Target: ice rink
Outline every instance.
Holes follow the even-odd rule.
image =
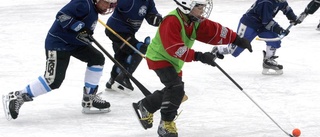
[[[222,60],[216,61],[243,89],[247,93],[289,134],[295,128],[300,128],[302,132],[301,137],[317,137],[320,132],[320,67],[319,63],[320,55],[320,31],[315,30],[320,18],[320,10],[313,15],[309,15],[302,24],[292,27],[289,35],[282,40],[282,47],[275,53],[280,57],[276,60],[284,66],[284,74],[279,76],[270,76],[262,75],[262,50],[265,50],[265,42],[253,40],[253,53],[245,51],[237,58],[228,55]],[[137,119],[131,106],[132,102],[136,102],[144,97],[136,86],[134,92],[129,95],[116,92],[104,91],[105,85],[109,78],[112,65],[111,60],[106,57],[104,72],[99,86],[102,97],[111,103],[111,112],[106,114],[94,114],[90,115],[81,113],[81,106],[83,82],[86,64],[74,58],[71,59],[65,80],[60,88],[49,93],[35,98],[33,102],[26,102],[20,110],[19,117],[15,120],[7,121],[3,112],[3,106],[0,104],[0,137],[128,137],[157,137],[157,129],[160,119],[159,111],[154,116],[154,127],[147,130],[143,129]],[[179,110],[181,114],[176,121],[179,137],[284,137],[288,136],[272,121],[234,84],[217,68],[197,62],[185,63],[183,70],[186,94],[189,96],[189,100],[182,104]],[[6,94],[11,91],[20,90],[40,75],[43,75],[45,67],[45,59],[44,42],[46,35],[54,20],[56,13],[70,0],[0,0],[0,75],[1,95]],[[214,5],[210,19],[236,31],[239,19],[255,0],[214,0]],[[137,79],[147,88],[151,91],[164,88],[155,73],[148,68],[144,60],[133,75]],[[111,54],[113,54],[111,42],[104,34],[104,27],[98,23],[93,36]],[[154,37],[157,28],[148,25],[146,20],[136,36],[141,41],[147,36]],[[164,15],[177,7],[173,1],[155,0],[159,12]],[[288,0],[289,4],[298,16],[311,0]],[[290,23],[280,11],[275,19],[285,29]],[[210,51],[213,46],[196,42],[193,48],[197,51]],[[105,22],[108,20],[109,15],[99,17]]]

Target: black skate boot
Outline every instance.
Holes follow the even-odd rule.
[[[174,121],[165,121],[161,120],[159,125],[157,133],[158,133],[159,137],[178,137],[177,129]]]
[[[144,129],[147,129],[152,127],[153,125],[153,113],[149,113],[142,104],[142,103],[140,100],[138,103],[134,103],[132,104],[135,111],[140,122]]]
[[[104,90],[108,91],[112,91],[113,89],[112,90],[112,86],[114,83],[114,78],[111,77],[107,83],[106,84],[106,89]]]
[[[133,87],[129,79],[125,74],[126,73],[121,72],[115,79],[115,83],[112,85],[112,89],[122,92],[127,94],[132,92],[134,88]]]
[[[14,92],[10,92],[8,95],[4,96],[3,97],[3,104],[6,116],[6,117],[9,121],[12,117],[12,119],[16,119],[18,117],[19,111],[21,107],[24,103],[24,102],[33,101],[32,97],[30,96],[26,93],[21,93],[21,91],[16,91]]]
[[[274,60],[279,57],[277,56],[273,56],[269,58],[267,58],[265,57],[266,53],[267,52],[263,51],[263,57],[264,55],[263,64],[263,69],[262,74],[267,75],[279,75],[283,74],[283,66],[279,64]]]
[[[84,88],[83,98],[82,103],[83,110],[81,111],[84,113],[106,113],[110,112],[110,103],[104,100],[103,101],[99,95],[96,95],[98,87],[95,89],[93,94],[87,94],[86,88]],[[96,108],[97,109],[92,109],[92,108]]]

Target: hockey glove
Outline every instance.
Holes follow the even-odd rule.
[[[216,66],[215,61],[215,60],[217,57],[213,54],[209,52],[201,53],[203,52],[195,52],[195,59],[193,60],[197,61],[201,61],[203,63],[208,64],[212,66]]]
[[[286,36],[291,32],[288,30],[286,30],[281,27],[278,25],[276,27],[275,25],[273,32],[277,33],[277,34]]]
[[[93,31],[90,29],[86,27],[83,27],[80,31],[79,29],[79,33],[82,34],[93,35]]]
[[[91,36],[93,35],[93,31],[90,29],[86,27],[85,27],[80,30],[79,31],[79,36],[83,38],[84,39],[86,39],[89,40],[91,43],[93,40]]]
[[[224,55],[219,53],[218,47],[214,46],[216,47],[213,47],[212,51],[210,52],[218,58],[221,59],[225,58],[224,57]]]
[[[89,37],[89,35],[93,35],[93,31],[86,27],[85,28],[85,23],[82,22],[82,21],[79,21],[75,22],[72,26],[71,24],[71,29],[76,32],[78,32],[78,36],[77,37],[82,40],[88,42],[93,41],[91,37]]]
[[[302,12],[298,18],[293,22],[290,22],[291,24],[296,25],[302,23],[304,19],[305,19],[308,14],[304,12]]]
[[[243,38],[240,38],[237,34],[237,36],[233,43],[234,44],[241,48],[246,49],[248,49],[251,53],[252,51],[252,47],[250,43],[247,39]]]
[[[281,35],[287,36],[290,32],[289,30],[285,30],[283,29],[280,34]]]
[[[155,26],[159,26],[163,18],[162,17],[160,14],[148,14],[147,16],[146,14],[146,19],[149,24]]]

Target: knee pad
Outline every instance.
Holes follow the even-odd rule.
[[[174,85],[168,88],[165,88],[164,91],[163,101],[161,102],[166,102],[168,101],[174,105],[172,106],[178,106],[178,108],[181,103],[183,97],[185,93],[184,88],[184,84],[182,81],[182,83]]]
[[[162,102],[161,107],[161,116],[163,120],[167,121],[171,121],[176,117],[178,108],[180,107],[181,102],[184,95],[185,94],[184,89],[183,83],[176,85],[170,87],[164,91],[166,93],[164,93]]]

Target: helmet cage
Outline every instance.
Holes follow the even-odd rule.
[[[212,0],[174,0],[178,6],[179,9],[185,14],[189,14],[193,8],[199,5],[205,5],[203,14],[201,15],[203,19],[204,18],[208,18],[210,15],[213,7],[213,3]]]

